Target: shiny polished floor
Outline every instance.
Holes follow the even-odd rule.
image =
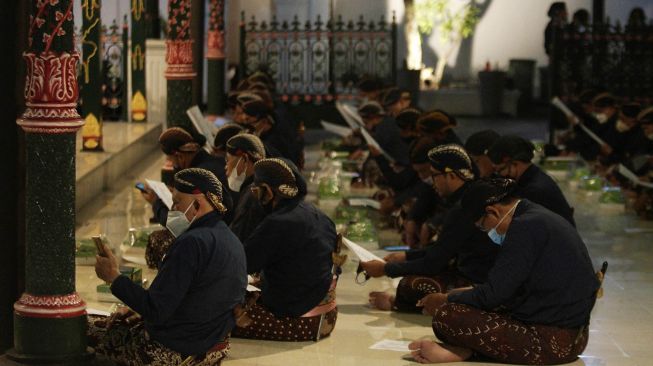
[[[571,365],[601,366],[605,365],[628,366],[653,365],[653,348],[650,343],[653,338],[653,222],[640,221],[633,214],[622,209],[599,204],[597,194],[575,189],[561,181],[561,186],[574,207],[579,230],[585,240],[596,267],[606,259],[610,264],[604,285],[605,295],[597,303],[592,316],[589,344],[583,356]],[[375,311],[366,306],[368,292],[393,288],[398,280],[374,279],[362,286],[354,283],[355,262],[350,259],[346,264],[337,289],[339,315],[335,330],[330,337],[317,342],[287,343],[233,339],[230,358],[225,361],[226,365],[406,365],[415,363],[403,358],[409,353],[397,351],[373,350],[369,347],[381,340],[412,340],[420,338],[435,339],[430,326],[430,319],[426,316]],[[115,187],[120,187],[99,197],[96,206],[87,208],[78,215],[77,239],[81,239],[94,234],[105,233],[111,242],[117,245],[126,237],[128,228],[148,225],[149,207],[133,187],[134,182],[143,178],[157,178],[163,159],[155,154],[124,176]],[[92,267],[77,266],[77,289],[92,308],[108,310],[112,304],[98,301],[94,287],[102,282],[96,278]],[[626,234],[626,228],[641,228],[645,232]],[[146,269],[144,277],[152,280],[155,273]],[[383,251],[376,250],[377,254],[382,255]]]

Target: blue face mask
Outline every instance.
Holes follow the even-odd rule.
[[[499,234],[496,229],[512,211],[516,208],[520,201],[517,201],[513,207],[502,217],[495,227],[488,231],[487,235],[492,241],[493,242],[498,245],[502,245],[505,239],[506,235],[505,233],[503,234]]]

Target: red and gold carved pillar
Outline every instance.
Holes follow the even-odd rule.
[[[28,39],[28,49],[24,54],[27,70],[25,90],[26,109],[17,122],[25,132],[26,168],[26,218],[25,291],[14,305],[14,348],[6,353],[9,358],[20,362],[39,363],[70,363],[89,358],[92,354],[87,351],[86,326],[86,305],[75,291],[75,148],[76,132],[85,124],[77,112],[78,86],[76,78],[76,67],[80,56],[74,51],[73,34],[73,0],[32,0],[31,5]]]
[[[165,74],[167,81],[167,127],[179,126],[191,132],[193,131],[191,123],[185,111],[192,106],[192,89],[193,79],[196,74],[193,69],[193,55],[192,48],[193,42],[190,36],[191,10],[191,0],[168,0],[168,23],[169,29],[166,44],[166,57],[167,67]]]
[[[209,5],[209,28],[207,36],[207,51],[206,55],[208,68],[207,103],[207,111],[210,120],[215,118],[215,117],[224,113],[225,105],[225,39],[224,20],[225,0],[210,0]]]

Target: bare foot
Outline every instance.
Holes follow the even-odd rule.
[[[460,362],[465,360],[472,356],[472,351],[468,349],[439,343],[429,340],[417,340],[409,343],[409,348],[414,359],[420,363],[433,363]]]
[[[389,293],[385,292],[370,292],[369,297],[369,302],[371,306],[379,310],[390,311],[394,306],[395,297]]]

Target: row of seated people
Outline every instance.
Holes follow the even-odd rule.
[[[451,362],[483,357],[503,362],[521,364],[556,364],[574,361],[587,345],[589,319],[600,283],[596,276],[586,247],[576,229],[572,208],[553,179],[531,162],[535,149],[532,143],[518,136],[502,136],[490,130],[476,132],[463,145],[454,132],[455,119],[442,110],[423,112],[406,104],[401,108],[393,109],[403,99],[400,90],[391,87],[375,94],[367,93],[358,110],[367,131],[374,137],[381,149],[363,144],[356,131],[343,139],[343,145],[354,157],[361,156],[361,148],[370,151],[361,171],[365,182],[384,188],[385,192],[381,208],[387,214],[399,210],[407,210],[403,224],[404,239],[413,249],[385,256],[384,261],[361,262],[361,267],[367,277],[403,277],[395,291],[369,293],[369,301],[372,306],[382,310],[426,313],[433,317],[433,329],[440,342],[416,341],[409,346],[418,362]]]
[[[111,284],[111,291],[125,306],[108,318],[90,317],[88,334],[91,344],[96,350],[119,364],[184,365],[218,365],[227,354],[230,337],[288,341],[316,340],[331,335],[337,319],[335,288],[343,259],[339,254],[340,242],[332,221],[312,205],[305,202],[306,184],[296,164],[303,163],[300,131],[271,104],[271,93],[261,85],[268,80],[264,75],[255,75],[239,85],[240,90],[230,95],[234,122],[218,129],[211,154],[203,149],[205,142],[196,132],[174,127],[163,132],[159,139],[161,150],[174,166],[173,206],[169,209],[148,186],[142,197],[152,204],[154,219],[167,229],[151,233],[146,253],[147,264],[159,272],[147,290],[135,285],[119,273],[117,260],[107,247],[104,255],[97,258],[96,271],[98,277]],[[250,274],[250,284],[261,289],[246,291]]]
[[[158,273],[148,290],[136,285],[118,271],[118,261],[107,247],[97,259],[96,272],[99,278],[111,284],[111,291],[126,307],[108,318],[89,317],[89,341],[96,350],[119,364],[186,365],[218,365],[229,350],[229,337],[290,341],[318,340],[331,334],[336,322],[335,286],[339,272],[339,243],[333,222],[313,206],[304,202],[306,185],[297,168],[288,160],[277,158],[262,158],[253,165],[252,183],[249,189],[265,216],[242,243],[224,221],[225,208],[222,197],[228,194],[214,174],[203,168],[187,168],[175,173],[172,208],[168,213],[166,228],[174,238],[157,265]],[[256,276],[255,284],[260,290],[246,291],[248,274]],[[228,141],[239,139],[242,135],[236,135]]]
[[[257,135],[241,131],[231,124],[219,130],[214,146],[217,157],[205,156],[206,160],[223,159],[223,182],[210,170],[179,164],[175,178],[174,205],[164,221],[173,238],[156,265],[160,273],[147,291],[133,285],[124,277],[118,275],[116,261],[109,251],[95,266],[99,277],[112,284],[112,292],[132,310],[123,310],[111,319],[90,319],[90,337],[97,350],[122,363],[151,364],[218,364],[228,350],[228,336],[276,340],[307,340],[329,335],[336,321],[334,278],[339,273],[338,243],[332,221],[302,199],[307,190],[297,167],[289,160],[267,157],[266,145]],[[506,143],[493,142],[473,160],[489,159],[495,171],[518,179],[478,180],[478,168],[464,148],[453,143],[418,144],[437,135],[453,135],[452,126],[430,120],[429,137],[414,133],[415,142],[408,149],[411,159],[422,164],[420,175],[411,163],[400,168],[401,158],[388,162],[393,172],[407,171],[427,185],[445,209],[440,232],[433,245],[405,253],[404,258],[388,258],[388,263],[362,263],[368,275],[405,275],[395,297],[371,294],[373,304],[390,303],[390,308],[413,311],[420,308],[434,316],[434,331],[445,344],[418,341],[411,345],[417,361],[430,362],[463,360],[478,354],[507,362],[524,363],[554,363],[572,361],[586,346],[589,315],[598,285],[585,247],[568,217],[553,213],[522,195],[529,180],[552,190],[546,176],[529,163],[528,142],[508,135]],[[200,143],[179,130],[164,132],[161,138],[162,150],[183,155]],[[245,273],[261,273],[261,295],[245,294]],[[482,336],[460,337],[459,329],[488,325]],[[228,195],[234,197],[234,215],[226,223],[225,202]],[[529,332],[528,336],[510,337],[511,330],[519,328]],[[250,208],[258,207],[260,219],[249,218]],[[379,152],[371,152],[371,160],[383,162]],[[417,158],[416,146],[420,144],[424,157]],[[469,285],[475,285],[473,290],[453,290]],[[450,257],[445,264],[438,252]],[[215,310],[198,313],[192,308]],[[479,340],[489,345],[479,349]],[[224,276],[232,280],[216,281]]]
[[[575,115],[567,117],[558,114],[558,120],[564,120],[570,127],[568,131],[560,136],[557,147],[551,147],[546,151],[547,155],[578,155],[589,163],[593,171],[603,176],[614,185],[621,185],[629,196],[635,200],[635,210],[643,217],[653,220],[653,193],[651,189],[634,184],[619,173],[617,168],[620,163],[636,174],[642,182],[653,182],[653,106],[646,107],[638,103],[626,102],[608,93],[600,93],[595,90],[585,90],[577,97],[568,98],[566,102]],[[590,136],[583,127],[588,129],[599,138],[600,142]]]

